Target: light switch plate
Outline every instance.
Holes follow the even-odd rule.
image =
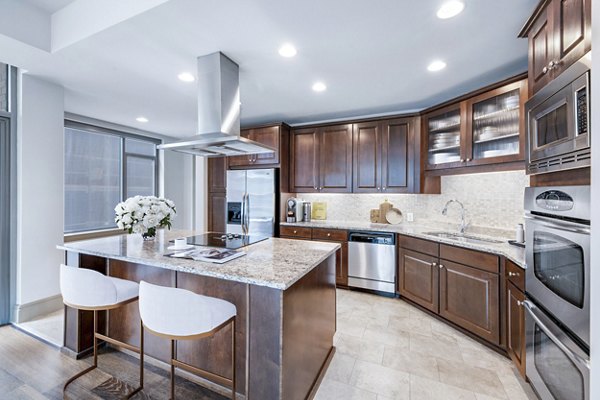
[[[414,220],[414,214],[409,212],[408,214],[407,212],[407,222],[413,222]]]

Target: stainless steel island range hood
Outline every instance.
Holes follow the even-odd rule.
[[[202,57],[198,57],[198,134],[189,138],[175,142],[159,145],[158,149],[182,152],[205,157],[233,156],[238,155],[272,153],[274,149],[240,136],[240,104],[239,81],[239,66],[219,51]]]

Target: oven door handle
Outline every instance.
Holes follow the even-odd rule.
[[[536,307],[530,300],[525,300],[523,303],[526,309],[534,320],[538,325],[551,340],[574,362],[590,370],[590,361],[583,358],[572,351],[560,341],[557,337],[541,320],[536,314]]]
[[[586,225],[575,223],[566,223],[560,220],[555,219],[536,215],[534,216],[529,214],[525,214],[525,219],[531,220],[540,225],[547,227],[570,232],[590,235],[590,229]]]

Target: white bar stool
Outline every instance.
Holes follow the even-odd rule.
[[[197,294],[187,290],[154,285],[140,281],[139,302],[140,314],[142,321],[142,328],[157,336],[166,338],[171,340],[171,400],[175,400],[175,366],[206,378],[218,383],[230,386],[232,391],[231,399],[235,399],[235,390],[236,376],[235,371],[236,361],[235,336],[236,306],[224,300]],[[193,366],[175,359],[175,340],[194,340],[212,336],[230,324],[232,328],[231,353],[232,379],[227,378]]]
[[[140,354],[140,386],[126,396],[130,398],[143,389],[143,329],[141,335],[139,348],[119,341],[97,332],[98,326],[98,311],[104,311],[117,308],[137,300],[139,292],[139,284],[135,282],[107,276],[93,270],[61,265],[60,270],[60,286],[64,304],[75,309],[94,311],[93,330],[94,334],[93,341],[93,365],[69,379],[63,387],[63,394],[68,385],[80,377],[97,368],[98,364],[97,343],[98,339],[122,347]]]

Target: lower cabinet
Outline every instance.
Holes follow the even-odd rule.
[[[439,283],[440,299],[440,309],[439,314],[446,319],[496,345],[500,345],[500,318],[499,275],[468,266],[463,265],[442,259],[439,265],[440,275]]]
[[[439,277],[438,258],[406,249],[400,247],[399,252],[399,271],[398,278],[400,294],[404,297],[435,313],[439,312],[439,298],[438,281]]]
[[[522,375],[525,379],[525,359],[526,355],[525,334],[525,311],[523,302],[525,301],[525,283],[523,271],[510,261],[506,261],[506,319],[507,341],[507,352]]]
[[[453,246],[443,245],[433,242],[399,235],[398,291],[401,296],[427,309],[495,345],[500,347],[500,277],[499,258],[493,255]]]
[[[347,287],[348,283],[348,254],[347,231],[335,229],[312,228],[289,226],[280,226],[280,237],[290,239],[296,239],[322,241],[326,241],[339,243],[341,247],[336,253],[336,285],[339,287]]]

